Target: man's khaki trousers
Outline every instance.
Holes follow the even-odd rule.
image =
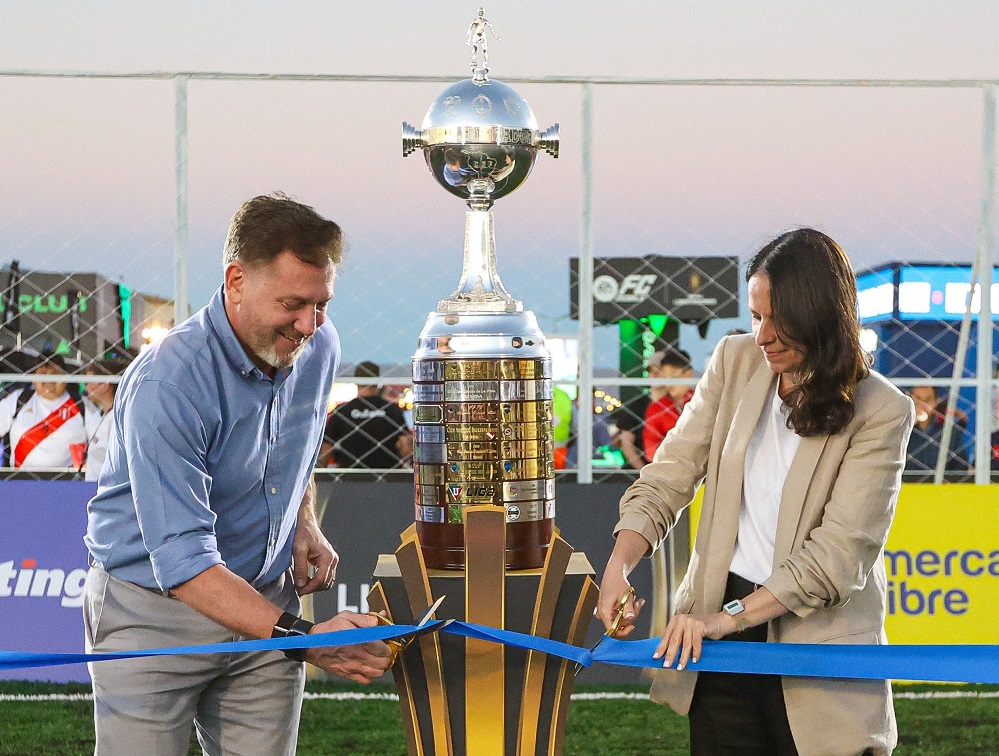
[[[186,756],[193,723],[199,740],[205,755],[278,756],[295,754],[305,677],[304,664],[292,661],[277,651],[249,653],[160,656],[90,663],[89,668],[93,682],[96,741],[95,756]],[[87,651],[105,652],[219,643],[242,639],[176,599],[117,579],[92,566],[87,578],[83,611]],[[260,590],[263,595],[277,605],[297,614],[300,604],[289,573]]]

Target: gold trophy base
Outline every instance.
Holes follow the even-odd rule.
[[[399,695],[409,752],[415,756],[537,756],[562,753],[566,718],[576,671],[574,663],[547,654],[441,633],[420,636],[400,653],[392,669]],[[598,594],[590,564],[583,553],[577,553],[556,533],[552,538],[542,569],[507,570],[505,564],[506,509],[486,504],[464,508],[466,562],[464,571],[427,570],[414,526],[406,530],[395,555],[380,555],[368,601],[371,611],[385,611],[395,624],[413,624],[439,596],[447,596],[435,615],[581,645],[591,622]]]

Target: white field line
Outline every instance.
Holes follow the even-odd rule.
[[[979,692],[971,691],[942,691],[938,692],[924,692],[920,693],[912,692],[899,692],[894,694],[895,699],[921,700],[924,699],[949,699],[972,698],[999,698],[999,691],[983,691]]]
[[[940,691],[938,692],[898,692],[893,695],[896,699],[919,700],[944,699],[984,699],[999,698],[999,691]],[[357,701],[379,700],[384,701],[398,701],[398,696],[393,693],[355,693],[351,692],[313,693],[305,692],[304,700]],[[26,694],[16,695],[12,694],[0,695],[0,702],[57,702],[92,701],[92,695],[84,693],[77,694],[44,694],[30,695]],[[645,701],[649,700],[649,695],[644,693],[612,692],[572,693],[572,701],[628,700]]]

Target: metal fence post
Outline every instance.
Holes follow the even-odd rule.
[[[174,325],[179,324],[187,318],[189,309],[188,300],[188,145],[187,94],[188,76],[179,74],[175,79],[175,208],[174,231]]]
[[[982,198],[978,244],[980,306],[977,336],[977,367],[975,458],[975,483],[980,485],[989,483],[992,456],[990,440],[992,425],[989,421],[995,410],[992,400],[993,350],[993,326],[991,292],[994,262],[994,229],[996,153],[996,112],[995,85],[984,86],[983,111],[982,181]]]
[[[592,286],[593,277],[592,206],[593,196],[592,151],[593,128],[592,119],[592,84],[587,82],[582,85],[582,119],[581,138],[582,184],[581,227],[580,250],[578,272],[578,302],[579,326],[578,349],[579,363],[577,439],[577,482],[588,484],[593,482],[592,468],[593,410],[593,374],[594,366],[593,343],[593,309]]]

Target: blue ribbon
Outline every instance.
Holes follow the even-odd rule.
[[[534,650],[563,658],[585,667],[591,666],[594,660],[592,653],[587,649],[541,637],[470,623],[455,621],[443,628],[442,632],[466,637],[495,642],[527,650]]]
[[[855,679],[885,679],[999,684],[999,645],[903,645],[889,646],[863,645],[750,643],[705,640],[699,661],[688,665],[689,670]],[[410,625],[380,626],[284,638],[141,650],[129,652],[81,654],[0,651],[0,670],[143,657],[183,654],[223,653],[342,646],[399,638],[433,630],[554,655],[587,668],[595,662],[642,668],[661,668],[662,661],[651,658],[660,639],[629,641],[606,638],[592,650],[531,635],[459,621],[433,621],[422,626]]]
[[[172,655],[245,652],[354,645],[374,641],[382,641],[441,628],[447,621],[435,621],[422,626],[408,625],[387,625],[273,639],[251,640],[202,645],[170,647],[124,652],[86,653],[45,653],[0,651],[0,670],[95,662],[107,660]]]
[[[999,684],[999,645],[865,645],[757,643],[704,640],[699,662],[687,664],[691,671],[729,672],[814,677],[979,683]],[[593,652],[594,661],[643,668],[662,668],[662,660],[653,659],[652,655],[661,640],[657,638],[635,641],[624,641],[607,638]]]

